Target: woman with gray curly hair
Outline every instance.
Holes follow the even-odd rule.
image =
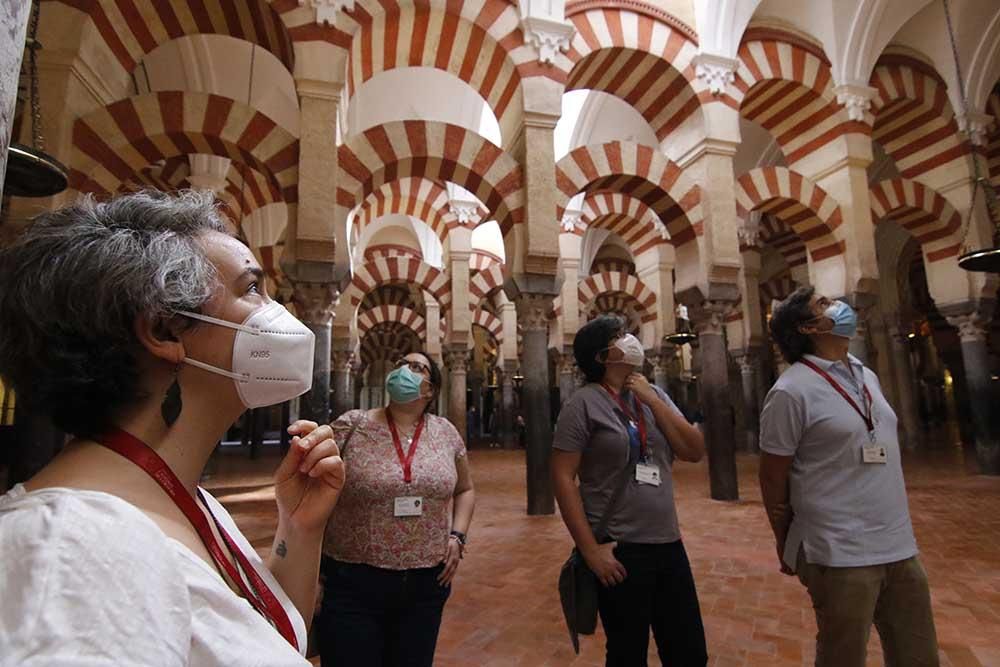
[[[344,467],[329,427],[303,421],[292,424],[293,446],[275,474],[278,526],[268,563],[262,561],[218,502],[196,484],[217,441],[246,408],[274,404],[306,392],[312,383],[313,333],[266,294],[262,271],[249,249],[225,230],[210,195],[190,192],[174,196],[143,192],[99,204],[91,200],[39,217],[13,245],[0,252],[0,373],[32,410],[49,415],[58,427],[75,436],[60,455],[34,477],[0,497],[0,665],[305,665],[306,631],[314,606],[323,530],[345,481]]]

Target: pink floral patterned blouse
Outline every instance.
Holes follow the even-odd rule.
[[[328,524],[324,544],[324,554],[338,560],[395,570],[434,567],[442,562],[446,553],[452,518],[452,501],[458,478],[456,461],[466,455],[465,444],[455,427],[446,418],[428,414],[411,467],[412,481],[408,484],[403,481],[403,471],[388,427],[369,419],[365,410],[351,410],[333,423],[337,443],[343,442],[352,424],[358,421],[360,425],[349,440],[344,456],[347,472],[346,484]],[[424,508],[421,517],[394,517],[395,497],[422,496]],[[402,445],[405,452],[409,449],[404,438]]]

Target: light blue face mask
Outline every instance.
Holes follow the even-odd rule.
[[[421,385],[426,380],[423,376],[411,370],[408,365],[404,365],[388,373],[386,380],[386,388],[391,401],[399,404],[412,402],[421,398]]]
[[[842,301],[835,301],[824,311],[824,316],[833,321],[833,327],[829,333],[846,338],[852,338],[856,335],[857,329],[857,314],[848,304]]]

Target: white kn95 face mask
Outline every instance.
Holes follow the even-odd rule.
[[[315,338],[312,331],[296,318],[280,303],[273,301],[252,312],[241,324],[182,310],[179,314],[212,324],[236,330],[232,358],[232,372],[191,358],[184,358],[184,363],[233,379],[242,403],[248,408],[257,408],[281,403],[303,394],[312,388]]]

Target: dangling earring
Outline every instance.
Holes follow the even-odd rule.
[[[178,378],[178,369],[175,367],[173,381],[166,393],[161,405],[161,415],[167,427],[171,427],[177,419],[182,409],[181,389]]]

